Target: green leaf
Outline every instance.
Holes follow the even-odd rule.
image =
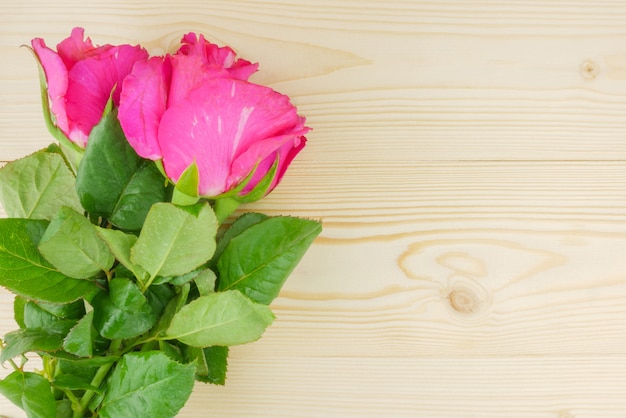
[[[272,217],[253,224],[248,228],[234,237],[229,241],[217,262],[217,267],[219,279],[218,291],[237,289],[255,301],[264,304],[270,304],[279,293],[282,286],[305,253],[315,238],[321,231],[321,224],[315,221],[291,217]]]
[[[47,152],[42,150],[23,158],[13,161],[0,169],[0,199],[8,216],[13,218],[52,219],[59,209],[65,205],[82,211],[79,200],[74,188],[75,178],[60,154]]]
[[[4,341],[5,345],[0,354],[0,364],[10,359],[31,351],[55,352],[61,348],[63,341],[63,335],[42,329],[22,329],[5,334]]]
[[[119,356],[95,356],[91,358],[79,358],[67,356],[57,356],[61,373],[75,375],[85,380],[91,381],[91,379],[99,367],[108,364],[113,363],[121,359]]]
[[[125,355],[114,370],[107,383],[107,391],[102,402],[100,417],[105,418],[134,417],[169,418],[174,417],[183,406],[191,394],[194,382],[194,365],[182,365],[170,359],[166,354],[156,351],[151,352],[131,353]]]
[[[98,236],[94,227],[88,219],[68,207],[63,207],[51,222],[41,240],[38,248],[42,255],[62,273],[70,277],[78,279],[87,279],[102,271],[108,271],[112,266],[115,260],[108,247]]]
[[[120,357],[115,357],[115,360],[109,358],[96,356],[92,358],[84,358],[77,361],[60,358],[56,358],[56,370],[55,377],[66,375],[74,376],[76,378],[84,382],[91,382],[95,376],[100,367],[106,364],[110,364],[120,359]],[[85,364],[84,363],[101,359],[110,359],[109,363],[104,363],[99,365]]]
[[[66,304],[57,304],[42,302],[37,302],[37,305],[41,308],[55,316],[62,319],[73,319],[77,320],[83,317],[85,313],[85,305],[83,300],[79,300]]]
[[[137,240],[137,236],[117,230],[96,227],[97,234],[107,245],[116,259],[125,267],[143,284],[148,278],[148,274],[142,267],[137,264],[132,262],[130,258],[131,250]]]
[[[103,117],[99,124],[94,127],[90,134],[87,147],[77,173],[76,188],[82,206],[91,214],[107,218],[121,229],[138,230],[153,203],[164,200],[166,195],[165,180],[151,162],[147,162],[138,156],[127,141],[117,119],[117,113],[115,109]]]
[[[104,337],[110,339],[122,339],[135,337],[149,330],[154,324],[157,318],[146,298],[134,283],[129,280],[121,278],[115,278],[109,282],[109,292],[102,292],[96,295],[92,301],[94,315],[93,324],[98,332]]]
[[[55,417],[58,418],[72,418],[73,414],[72,405],[71,401],[68,399],[62,399],[56,401],[56,413]]]
[[[240,234],[253,225],[269,218],[267,215],[253,212],[245,213],[235,220],[231,226],[226,231],[222,237],[218,240],[218,244],[214,256],[214,260],[219,259],[224,250],[230,241],[235,237]]]
[[[167,328],[168,328],[172,318],[176,312],[176,310],[179,301],[178,298],[173,298],[168,303],[152,329],[150,331],[150,336],[157,336]]]
[[[103,392],[98,388],[93,386],[88,382],[79,377],[67,374],[62,374],[55,377],[52,383],[54,387],[62,389],[75,390],[91,390],[97,393]]]
[[[13,308],[14,314],[14,318],[16,322],[20,328],[26,328],[26,325],[24,321],[24,313],[26,304],[28,300],[17,295],[14,299]]]
[[[215,286],[217,277],[215,273],[210,269],[205,269],[193,279],[201,297],[215,292]]]
[[[43,329],[49,332],[52,332],[64,335],[76,324],[75,320],[60,318],[44,309],[36,303],[28,300],[24,308],[24,323],[26,328],[35,329]]]
[[[221,385],[225,385],[227,370],[229,347],[225,346],[216,346],[201,348],[191,347],[187,346],[185,353],[188,361],[196,363],[196,380],[206,383]]]
[[[127,230],[140,230],[145,220],[147,214],[153,203],[164,201],[166,196],[165,180],[154,164],[151,162],[147,162],[135,172],[122,192],[109,218],[110,222],[120,228]]]
[[[93,311],[91,311],[81,318],[69,332],[64,339],[63,348],[68,353],[81,357],[91,357],[93,354],[93,342],[96,337],[96,331],[93,325]]]
[[[202,267],[191,271],[185,274],[177,276],[170,276],[166,277],[160,276],[155,280],[154,280],[153,284],[156,285],[168,283],[175,286],[181,286],[195,279],[202,270]]]
[[[213,212],[207,203],[202,203],[192,206],[186,206],[181,208],[169,203],[156,203],[148,214],[143,228],[136,243],[131,250],[131,261],[140,265],[153,277],[159,276],[177,276],[185,274],[195,269],[210,259],[216,248],[215,238],[217,230],[217,221]]]
[[[158,343],[159,350],[167,355],[171,359],[180,363],[188,363],[184,357],[180,348],[175,344],[171,343],[167,341],[160,340]]]
[[[52,393],[49,381],[37,373],[15,371],[4,379],[0,381],[0,393],[16,405],[24,410],[28,418],[50,418],[56,416],[56,403]]]
[[[46,229],[48,222],[40,220],[12,219],[0,219],[0,284],[18,295],[31,299],[56,303],[66,303],[74,301],[95,291],[95,285],[90,281],[73,279],[64,275],[57,270],[46,260],[42,257],[37,249],[38,244]]]
[[[171,286],[167,285],[154,285],[145,291],[145,296],[155,315],[158,317],[162,316],[163,313],[169,303],[177,294],[175,290]]]
[[[226,346],[249,343],[260,338],[267,326],[271,324],[274,318],[273,314],[267,306],[255,303],[237,291],[228,291],[202,296],[186,305],[175,314],[166,333],[166,339],[177,339],[185,344],[195,347]]]

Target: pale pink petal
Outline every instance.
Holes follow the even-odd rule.
[[[30,42],[43,68],[47,82],[47,89],[51,107],[51,111],[54,116],[57,127],[67,135],[69,134],[69,128],[66,110],[66,105],[65,96],[67,92],[68,84],[68,71],[58,54],[46,46],[44,41],[40,38],[35,38]]]
[[[141,157],[155,160],[160,159],[162,155],[158,140],[158,134],[159,124],[166,109],[167,96],[171,75],[171,67],[168,58],[154,57],[146,61],[140,61],[135,64],[131,73],[124,79],[120,100],[118,117],[125,134],[130,144]]]

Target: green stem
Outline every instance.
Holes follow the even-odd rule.
[[[239,207],[241,203],[237,200],[233,198],[229,197],[224,197],[215,200],[214,207],[214,211],[216,215],[218,222],[220,225]]]
[[[73,418],[80,418],[84,416],[84,411],[86,410],[89,403],[95,394],[96,392],[92,390],[87,390],[81,398],[77,409],[75,409],[73,414]],[[92,380],[91,385],[98,387],[103,382],[109,371],[113,365],[113,363],[109,363],[101,366]]]
[[[13,367],[14,371],[22,371],[22,367],[17,366],[17,364],[11,359],[8,360],[8,361],[12,367]]]
[[[80,399],[80,403],[78,404],[76,409],[74,409],[73,418],[82,418],[87,407],[96,392],[92,390],[87,390]],[[113,362],[100,366],[90,384],[98,389],[115,363]],[[114,355],[118,354],[121,347],[121,340],[113,340],[109,348],[109,352]]]
[[[157,276],[155,273],[153,276],[152,274],[144,285],[140,280],[137,281],[140,283],[142,293],[146,293],[145,292],[151,285],[156,278]]]

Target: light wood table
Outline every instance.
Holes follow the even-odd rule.
[[[10,161],[51,143],[41,115],[36,66],[28,50],[18,47],[38,35],[54,45],[76,26],[84,26],[95,43],[141,43],[154,53],[174,50],[184,32],[195,31],[220,44],[232,45],[241,55],[262,65],[254,80],[290,95],[313,128],[308,144],[272,196],[244,209],[322,219],[325,228],[272,306],[278,318],[260,342],[233,348],[226,387],[198,385],[180,417],[521,417],[626,417],[626,1],[450,1],[372,0],[183,1],[3,0],[0,6],[0,161]],[[1,290],[1,334],[14,329],[10,293]],[[25,416],[7,401],[0,399],[0,415]]]

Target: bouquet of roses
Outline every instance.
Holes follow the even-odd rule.
[[[150,57],[142,47],[127,45],[94,46],[79,27],[53,51],[39,38],[32,40],[32,50],[40,65],[43,110],[49,130],[59,142],[0,168],[0,200],[9,218],[0,219],[0,284],[15,293],[14,313],[19,329],[6,335],[1,342],[0,362],[10,364],[15,370],[0,382],[0,393],[24,410],[28,417],[172,417],[183,407],[196,381],[224,384],[229,346],[256,341],[275,318],[268,306],[321,229],[319,222],[287,216],[270,217],[260,213],[245,213],[233,221],[231,215],[240,204],[256,201],[275,189],[294,157],[303,149],[309,129],[287,96],[247,80],[257,69],[257,64],[238,58],[229,47],[219,47],[192,33],[185,35],[176,54]],[[29,351],[42,357],[43,370],[25,371]]]

